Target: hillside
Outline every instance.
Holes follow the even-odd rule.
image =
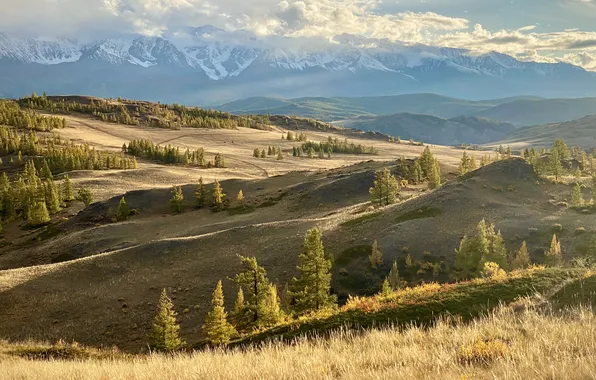
[[[348,127],[370,131],[376,131],[394,136],[398,136],[406,140],[411,138],[417,141],[423,141],[428,143],[444,145],[458,145],[463,143],[476,144],[481,144],[501,139],[515,129],[512,125],[482,118],[461,116],[448,119],[444,119],[432,116],[406,113],[373,117],[359,117]]]
[[[489,145],[491,146],[508,145],[520,149],[528,147],[547,147],[552,145],[555,140],[559,139],[563,139],[570,145],[574,145],[579,146],[589,151],[596,146],[596,115],[594,116],[587,116],[573,121],[543,125],[539,125],[522,128],[507,135],[501,140]]]
[[[298,98],[292,99],[257,97],[239,100],[213,107],[220,110],[240,114],[277,114],[294,115],[328,121],[345,120],[350,120],[360,116],[386,115],[400,113],[409,113],[430,115],[445,118],[471,114],[489,109],[503,103],[508,103],[523,99],[540,99],[536,97],[521,97],[473,101],[433,94],[408,94],[404,95],[348,98],[344,97],[322,98]]]
[[[483,117],[513,124],[517,127],[556,123],[570,121],[590,115],[596,114],[596,98],[589,98],[561,99],[522,99],[511,102],[501,104],[472,114],[474,116]]]
[[[213,285],[219,279],[230,278],[239,268],[237,254],[255,256],[266,269],[270,278],[281,286],[293,276],[305,231],[317,224],[322,230],[327,251],[335,259],[332,288],[342,301],[350,295],[376,294],[393,260],[397,260],[403,279],[448,280],[448,269],[461,236],[472,231],[480,219],[487,218],[501,230],[509,248],[515,249],[526,239],[533,259],[540,263],[552,235],[552,223],[561,223],[565,231],[561,236],[566,259],[585,249],[589,235],[573,235],[576,228],[592,226],[593,216],[557,206],[553,201],[568,198],[570,187],[539,183],[530,166],[519,159],[496,163],[472,173],[459,182],[453,182],[436,191],[420,194],[420,188],[412,187],[402,191],[402,198],[415,197],[407,201],[378,211],[365,213],[370,204],[368,191],[375,171],[388,164],[369,162],[329,171],[295,173],[254,181],[224,180],[221,185],[229,195],[243,189],[250,206],[247,212],[213,212],[191,208],[193,186],[184,187],[187,211],[177,215],[167,214],[169,193],[167,189],[129,192],[125,196],[129,205],[140,213],[125,222],[106,224],[101,215],[117,204],[120,196],[93,205],[61,225],[57,236],[42,234],[14,244],[0,255],[3,268],[34,266],[0,272],[0,308],[7,317],[0,320],[0,335],[10,339],[73,340],[90,345],[117,345],[124,350],[137,351],[144,348],[159,290],[165,287],[173,294],[184,336],[191,345],[202,339],[198,329],[207,311]],[[368,256],[372,240],[377,240],[385,256],[384,264],[377,272],[369,268]],[[234,286],[227,281],[224,286],[228,308],[234,298]],[[406,267],[404,260],[408,252],[417,263],[411,268]],[[434,276],[429,263],[439,265],[438,278]]]

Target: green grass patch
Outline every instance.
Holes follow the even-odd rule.
[[[583,305],[591,305],[592,307],[596,307],[596,273],[591,276],[573,281],[566,285],[551,297],[555,307],[560,308]]]
[[[395,220],[396,223],[400,223],[413,220],[419,219],[430,218],[435,217],[441,215],[443,211],[438,208],[430,206],[425,206],[418,209],[407,212],[397,217]]]
[[[325,335],[341,328],[359,329],[386,326],[407,326],[411,325],[426,326],[430,325],[439,318],[452,315],[460,316],[464,321],[469,321],[490,311],[500,305],[510,303],[521,297],[531,295],[537,292],[545,293],[572,280],[578,280],[585,276],[588,271],[581,269],[569,269],[551,268],[525,271],[502,279],[479,280],[455,284],[439,285],[425,285],[421,287],[398,292],[388,297],[378,296],[360,299],[339,309],[339,311],[301,319],[264,331],[247,336],[235,342],[235,344],[244,344],[260,342],[272,339],[292,340],[301,336]]]
[[[351,227],[356,226],[376,218],[378,216],[383,212],[378,211],[378,212],[367,213],[367,214],[358,217],[340,224],[341,227]]]

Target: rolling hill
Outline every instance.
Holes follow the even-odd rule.
[[[458,145],[463,143],[480,144],[498,140],[515,130],[513,125],[483,118],[462,116],[446,119],[432,116],[406,113],[371,117],[360,117],[350,124],[349,127],[368,131],[376,131],[393,136],[398,136],[404,139],[412,139],[434,144],[449,145]]]

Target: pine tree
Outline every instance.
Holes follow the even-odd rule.
[[[182,188],[179,186],[174,186],[171,190],[171,195],[172,195],[169,201],[170,207],[173,213],[180,213],[182,212],[184,208],[183,204],[184,196],[183,198]]]
[[[207,336],[209,341],[212,346],[218,346],[227,344],[233,336],[237,333],[235,329],[228,321],[224,306],[224,298],[222,285],[222,281],[220,279],[213,293],[212,302],[212,310],[207,315],[204,322],[203,329]]]
[[[375,178],[373,186],[369,191],[371,195],[372,202],[377,203],[381,206],[389,205],[397,201],[399,194],[399,184],[394,176],[390,173],[389,169],[386,168],[381,171],[376,172]]]
[[[130,210],[126,202],[124,197],[122,197],[117,208],[116,213],[116,220],[119,221],[124,221],[128,219],[130,215]]]
[[[57,187],[51,179],[46,182],[45,186],[46,198],[46,203],[48,207],[50,212],[55,213],[61,210],[61,203],[60,198],[59,191]]]
[[[512,261],[511,268],[514,269],[523,269],[527,268],[531,265],[531,261],[529,255],[526,242],[524,241],[522,245],[518,251],[517,251],[513,260]]]
[[[28,209],[27,221],[29,225],[35,227],[43,225],[51,221],[45,202],[41,201],[42,202],[36,202],[30,207]]]
[[[279,150],[277,154],[277,160],[283,160],[284,158],[281,150]]]
[[[400,286],[400,280],[398,268],[397,263],[395,260],[390,271],[387,277],[387,279],[393,291],[394,290],[398,290]]]
[[[176,321],[176,313],[173,309],[173,304],[171,300],[168,296],[165,289],[163,289],[160,298],[156,316],[155,316],[152,328],[152,332],[150,338],[150,348],[156,351],[171,352],[180,349],[184,344],[180,338],[179,332],[180,328]]]
[[[550,155],[549,158],[548,166],[550,170],[551,174],[553,174],[554,175],[556,180],[558,180],[562,173],[563,169],[560,156],[558,150],[553,150]]]
[[[372,247],[371,254],[369,257],[370,262],[373,269],[377,268],[383,264],[383,257],[382,253],[379,249],[377,240],[376,239],[373,243]]]
[[[258,148],[255,148],[253,152],[253,157],[258,158],[260,158],[260,152]]]
[[[246,207],[244,195],[242,190],[239,190],[237,197],[237,201],[238,203],[241,208],[245,208]]]
[[[76,199],[84,203],[87,208],[92,202],[93,198],[92,194],[90,190],[86,188],[80,188],[77,193],[77,195]]]
[[[465,150],[460,161],[458,175],[459,173],[459,177],[464,175],[470,171],[470,159]]]
[[[545,261],[546,265],[552,267],[561,266],[563,262],[562,255],[561,245],[557,238],[556,234],[554,234],[552,239],[550,248],[545,252]]]
[[[300,273],[300,277],[292,279],[292,291],[295,301],[295,309],[300,313],[323,309],[335,305],[336,301],[336,296],[330,294],[331,278],[331,261],[325,257],[321,231],[315,227],[306,233],[303,245],[303,251],[299,256],[300,263],[297,268]]]
[[[73,200],[74,198],[73,190],[71,182],[67,174],[66,176],[65,174],[64,179],[62,186],[62,194],[63,200],[69,202]]]
[[[388,296],[392,294],[393,292],[393,290],[389,282],[388,278],[385,278],[382,284],[381,293],[381,295],[386,296]]]
[[[202,177],[200,177],[195,193],[195,203],[197,207],[197,208],[201,208],[205,206],[207,193],[204,186]]]
[[[247,321],[246,320],[246,310],[243,290],[240,286],[238,289],[237,297],[235,302],[232,316],[232,320],[234,325],[238,330],[243,329],[246,325]]]
[[[282,312],[280,307],[279,300],[277,293],[277,289],[275,285],[269,284],[268,288],[266,291],[263,301],[260,305],[260,313],[261,317],[260,322],[260,326],[273,326],[277,324],[281,321],[282,317]]]
[[[314,157],[315,152],[313,148],[311,146],[310,149],[308,151],[308,157],[311,159],[315,158]]]
[[[582,194],[581,187],[579,183],[575,183],[572,193],[572,201],[571,199],[572,206],[576,207],[580,207],[582,206],[584,202]]]
[[[223,210],[224,206],[224,199],[226,195],[225,194],[222,187],[219,182],[215,179],[213,187],[212,200],[212,206],[214,210],[219,211]]]
[[[264,149],[261,151],[261,153],[260,157],[262,158],[266,158],[266,153]]]
[[[43,179],[53,179],[53,176],[49,166],[47,160],[44,159],[42,164],[40,172],[42,180]]]
[[[270,284],[265,269],[258,265],[256,258],[239,257],[243,266],[243,271],[237,274],[234,279],[238,286],[246,290],[245,307],[245,311],[248,325],[258,326],[262,325],[264,316],[263,314],[265,300],[268,295]]]

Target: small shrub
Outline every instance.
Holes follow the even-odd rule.
[[[586,233],[587,231],[585,227],[578,227],[577,229],[576,227],[575,234],[577,235],[581,235]]]
[[[504,188],[501,186],[497,186],[499,187],[493,187],[492,189],[495,191],[503,193],[504,192]]]
[[[466,345],[460,348],[457,355],[460,363],[470,365],[487,365],[506,356],[508,352],[508,347],[506,343],[500,339],[479,339],[472,343],[473,344]]]
[[[513,185],[509,185],[507,188],[508,191],[510,192],[514,192],[516,189],[517,188]]]
[[[559,233],[563,231],[563,226],[560,224],[558,223],[556,223],[552,225],[552,231],[555,232],[559,232]]]

